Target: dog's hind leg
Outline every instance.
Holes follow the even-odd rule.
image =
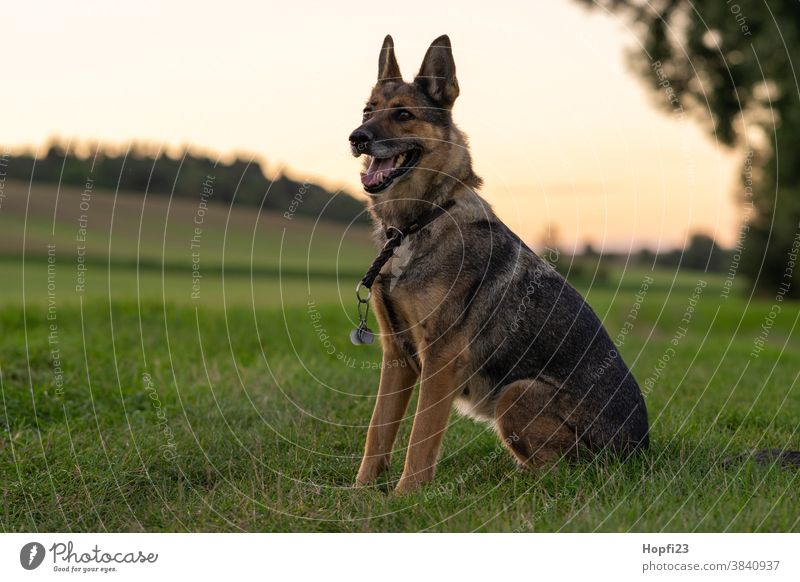
[[[521,465],[535,466],[551,464],[563,458],[574,459],[587,448],[580,438],[575,428],[564,421],[570,414],[570,410],[562,410],[563,402],[557,398],[555,387],[545,382],[537,380],[520,380],[503,388],[497,403],[495,413],[496,427],[502,440]]]

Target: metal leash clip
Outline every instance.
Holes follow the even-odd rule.
[[[382,268],[391,258],[406,236],[417,232],[435,220],[455,204],[453,199],[440,206],[436,206],[433,210],[414,222],[401,229],[393,226],[384,226],[386,241],[381,251],[375,259],[356,288],[357,305],[359,318],[359,324],[357,328],[351,331],[350,338],[354,345],[372,344],[374,340],[374,334],[367,326],[367,321],[369,310],[369,302],[371,298],[371,288]],[[367,297],[362,297],[360,293],[362,288],[368,289]]]
[[[366,345],[374,343],[374,334],[367,326],[367,320],[369,312],[369,304],[371,297],[371,290],[368,289],[367,297],[363,297],[359,294],[363,286],[363,281],[358,283],[356,290],[357,306],[359,318],[359,324],[357,328],[351,331],[350,336],[351,342],[355,345]]]

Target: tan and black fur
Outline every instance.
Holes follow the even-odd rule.
[[[384,190],[370,194],[370,211],[376,223],[376,245],[383,246],[387,227],[403,227],[436,206],[455,201],[448,211],[414,235],[407,237],[373,285],[374,310],[380,325],[384,365],[357,481],[360,485],[374,482],[388,464],[397,432],[417,381],[421,387],[404,468],[397,491],[410,491],[431,480],[452,407],[476,418],[491,422],[520,464],[541,464],[607,450],[624,456],[648,447],[648,423],[644,401],[638,386],[596,315],[577,292],[503,224],[477,192],[482,180],[473,171],[466,138],[452,120],[451,110],[459,92],[449,37],[438,37],[427,51],[418,76],[409,84],[402,80],[391,37],[387,36],[380,54],[378,79],[365,108],[363,124],[350,135],[353,154],[367,156],[366,170],[373,158],[385,159],[405,151],[415,151],[415,165]],[[404,258],[403,268],[391,265],[401,254]],[[523,318],[519,317],[521,301],[527,303]],[[408,365],[391,365],[399,359]]]

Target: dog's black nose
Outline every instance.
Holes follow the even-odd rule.
[[[363,151],[372,139],[371,133],[363,128],[358,128],[350,134],[349,139],[351,146],[357,150]]]

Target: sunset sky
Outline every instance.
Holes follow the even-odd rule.
[[[624,49],[638,46],[626,23],[599,11],[588,12],[571,0],[528,2],[406,2],[398,3],[283,2],[278,4],[233,2],[13,3],[3,8],[2,144],[6,146],[41,145],[53,136],[123,143],[133,140],[259,156],[271,171],[284,170],[295,178],[308,178],[360,193],[359,162],[349,155],[346,136],[359,124],[361,108],[377,73],[377,56],[384,34],[392,33],[404,77],[413,78],[429,43],[442,32],[451,35],[461,93],[453,111],[456,122],[470,136],[476,169],[485,179],[483,194],[509,224],[531,243],[539,241],[547,223],[555,223],[566,247],[590,241],[597,246],[616,250],[645,245],[655,249],[682,244],[688,232],[701,229],[729,246],[735,239],[740,212],[735,202],[740,154],[723,149],[689,117],[681,122],[655,108],[655,98],[627,68]]]

